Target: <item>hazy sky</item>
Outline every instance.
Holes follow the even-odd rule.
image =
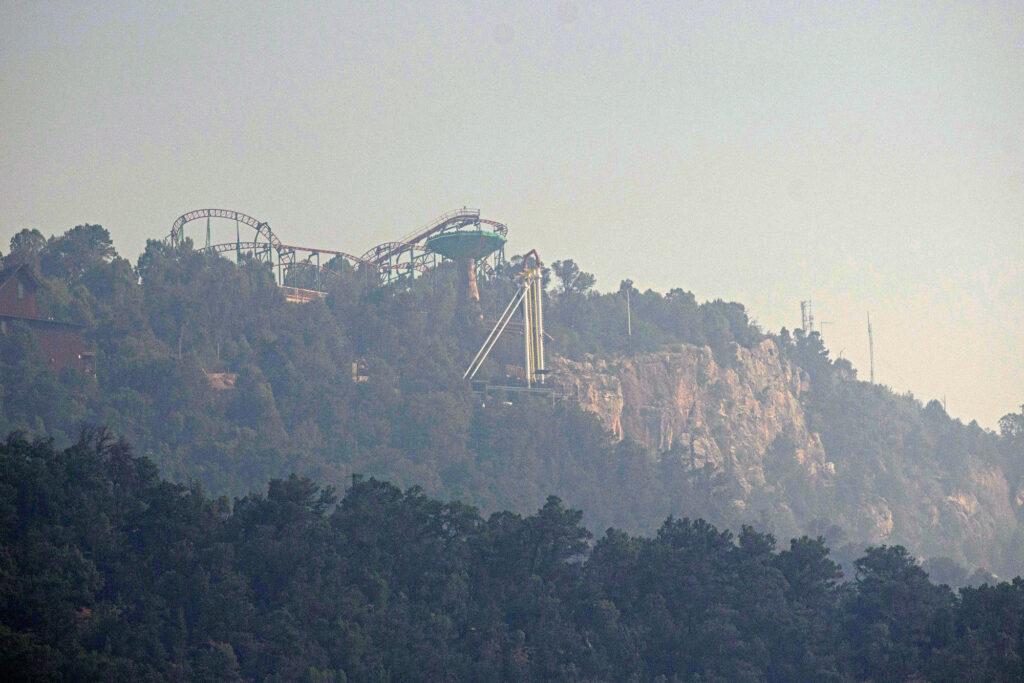
[[[925,399],[947,396],[950,414],[988,426],[1024,401],[1024,4],[1008,3],[509,3],[324,3],[16,3],[0,0],[0,235],[3,251],[15,230],[36,226],[48,235],[88,221],[108,227],[120,252],[135,260],[147,238],[164,236],[174,218],[192,208],[231,207],[267,221],[289,241],[362,253],[375,243],[395,238],[444,211],[467,204],[509,225],[512,254],[536,247],[547,260],[573,256],[609,290],[629,276],[641,287],[691,289],[697,297],[739,300],[766,329],[799,326],[799,300],[812,298],[828,344],[867,376],[866,311],[873,315],[878,381]]]

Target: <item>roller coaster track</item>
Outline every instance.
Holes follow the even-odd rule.
[[[425,225],[407,234],[397,241],[384,243],[373,248],[363,255],[363,259],[372,262],[382,264],[386,263],[399,253],[423,242],[431,236],[444,231],[457,229],[480,222],[480,211],[476,209],[469,209],[465,207],[442,215]]]
[[[284,285],[288,273],[298,268],[316,268],[318,286],[321,274],[336,275],[336,271],[320,265],[320,256],[340,257],[356,268],[369,268],[376,272],[382,283],[389,283],[425,272],[436,265],[439,257],[425,249],[424,244],[432,235],[483,224],[505,237],[508,228],[502,223],[480,218],[480,210],[463,207],[440,216],[395,241],[379,244],[360,256],[332,249],[284,244],[267,223],[242,212],[226,209],[199,209],[181,215],[173,223],[167,241],[176,246],[184,242],[186,225],[194,221],[207,219],[207,242],[198,250],[210,253],[221,254],[233,252],[249,254],[275,268],[279,284]],[[234,220],[237,227],[244,225],[255,231],[255,238],[243,242],[239,236],[234,242],[210,243],[209,222],[211,218]]]
[[[507,227],[502,223],[480,218],[480,210],[464,207],[441,215],[430,222],[403,236],[400,240],[379,244],[362,255],[364,261],[374,264],[379,270],[384,284],[391,283],[428,270],[436,265],[437,256],[427,251],[423,245],[432,236],[445,232],[458,230],[473,225],[486,224],[504,237],[507,233]]]
[[[337,250],[284,244],[271,229],[268,223],[241,212],[227,209],[201,209],[189,212],[177,218],[172,225],[168,240],[173,245],[180,244],[184,238],[184,228],[188,223],[203,219],[219,218],[235,221],[238,226],[244,225],[255,231],[255,239],[214,244],[207,243],[200,251],[219,254],[234,252],[250,254],[277,269],[277,278],[283,286],[288,275],[297,270],[316,269],[316,284],[320,283],[322,275],[332,275],[336,272],[319,264],[320,256],[340,257],[356,267],[365,262],[357,256]]]
[[[289,245],[282,245],[285,250],[295,253],[302,252],[309,252],[304,259],[297,259],[283,263],[283,277],[286,284],[294,275],[311,272],[313,280],[315,285],[322,285],[334,278],[339,277],[339,271],[324,264],[313,261],[320,254],[328,254],[334,256],[340,256],[350,263],[358,262],[357,258],[346,253],[333,250],[308,248]],[[258,260],[266,262],[272,247],[266,243],[247,241],[238,241],[208,245],[199,249],[200,252],[213,254],[244,253],[252,256]]]
[[[280,247],[280,242],[273,234],[268,224],[246,214],[227,209],[202,209],[189,212],[177,218],[173,224],[168,238],[172,245],[176,245],[180,243],[183,237],[183,228],[187,223],[204,218],[223,218],[236,221],[254,229],[258,236],[264,237],[267,242],[276,247]]]

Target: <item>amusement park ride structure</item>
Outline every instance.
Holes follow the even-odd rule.
[[[544,377],[547,371],[544,366],[544,338],[542,301],[543,297],[542,278],[543,267],[538,254],[534,249],[524,257],[522,270],[519,275],[519,287],[464,374],[463,379],[473,380],[488,355],[517,312],[521,309],[524,341],[525,361],[524,365],[526,385],[530,388],[544,384]]]
[[[200,251],[222,254],[234,253],[237,259],[244,254],[271,265],[277,284],[287,288],[299,273],[307,274],[302,280],[312,298],[323,295],[329,278],[338,271],[326,265],[338,259],[357,269],[370,270],[385,285],[411,278],[437,265],[439,256],[446,256],[446,250],[431,249],[431,238],[445,235],[444,247],[459,245],[465,250],[465,245],[485,239],[490,247],[486,254],[478,250],[474,266],[490,257],[498,262],[502,259],[507,227],[501,223],[481,218],[478,209],[461,208],[445,214],[396,241],[379,244],[360,256],[338,250],[286,244],[271,229],[269,224],[244,213],[225,209],[200,209],[183,214],[173,222],[167,241],[176,246],[187,238],[186,225],[205,219],[205,241],[193,239],[194,244],[201,244]],[[210,219],[223,219],[235,224],[235,237],[233,241],[213,240]],[[242,227],[253,232],[243,240]]]
[[[339,275],[338,265],[368,273],[384,286],[410,280],[436,266],[441,258],[456,262],[461,276],[464,301],[480,301],[476,275],[478,267],[491,267],[502,261],[508,229],[503,223],[480,218],[480,210],[463,207],[442,215],[395,241],[379,244],[360,256],[337,250],[283,243],[267,223],[244,213],[225,209],[201,209],[185,213],[176,219],[166,240],[173,246],[179,246],[187,240],[186,226],[205,219],[205,237],[198,251],[214,254],[233,254],[237,262],[245,256],[270,265],[276,281],[289,301],[303,303],[325,297],[329,279]],[[521,310],[524,341],[526,391],[544,384],[544,337],[542,307],[542,264],[536,251],[531,251],[524,259],[516,293],[465,373],[464,378],[472,380],[517,311]],[[235,241],[213,240],[211,219],[235,223]],[[252,232],[243,240],[243,226]]]

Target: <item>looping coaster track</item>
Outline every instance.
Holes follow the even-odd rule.
[[[244,213],[227,209],[199,209],[183,214],[176,219],[166,240],[173,246],[181,245],[186,239],[186,226],[197,221],[206,220],[205,240],[199,251],[216,254],[235,253],[237,259],[244,255],[270,265],[279,285],[323,291],[329,278],[337,276],[337,270],[329,265],[338,258],[355,269],[374,273],[381,284],[389,284],[414,277],[425,272],[436,265],[440,257],[425,248],[426,240],[436,235],[484,225],[504,238],[508,228],[502,223],[480,218],[480,210],[463,207],[442,215],[398,240],[379,244],[360,256],[333,249],[286,244],[272,231],[269,224]],[[234,221],[236,228],[235,241],[216,241],[212,240],[211,219]],[[242,240],[242,225],[255,233]]]

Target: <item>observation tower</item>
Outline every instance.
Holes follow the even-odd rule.
[[[476,276],[477,262],[502,249],[506,241],[505,235],[501,232],[483,229],[478,223],[471,228],[468,226],[434,235],[427,239],[425,245],[427,251],[438,254],[455,262],[459,270],[462,283],[462,292],[465,300],[478,302],[480,298]]]

